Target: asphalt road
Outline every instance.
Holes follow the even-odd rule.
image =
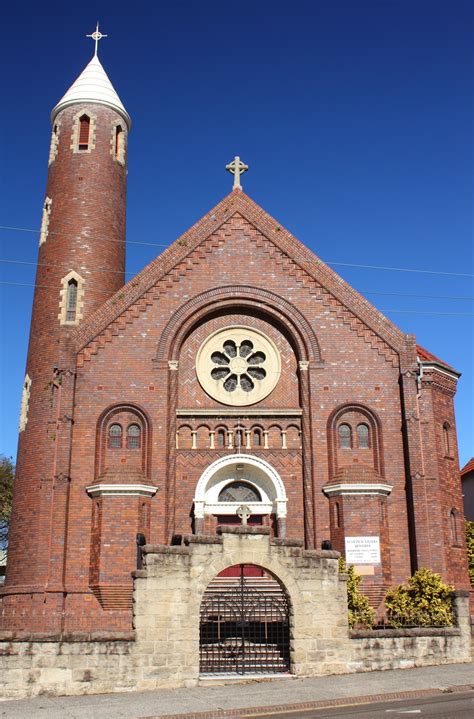
[[[474,691],[469,692],[444,694],[432,697],[415,700],[392,701],[334,708],[271,714],[263,713],[246,713],[241,715],[240,719],[255,719],[259,718],[272,719],[373,719],[409,719],[418,717],[426,719],[474,719]]]

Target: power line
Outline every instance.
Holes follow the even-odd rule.
[[[386,292],[366,290],[356,290],[361,294],[368,294],[384,296],[405,297],[425,299],[435,299],[465,301],[474,301],[474,297],[462,297],[439,295],[431,295],[404,293]],[[59,264],[45,263],[21,260],[3,259],[0,258],[0,263],[9,264],[14,264],[30,266],[37,266],[55,268],[71,269],[71,265],[68,263]],[[114,270],[103,267],[94,267],[94,272],[100,272],[129,275],[133,277],[139,274],[140,270],[134,272],[130,271],[123,272],[119,270]]]
[[[375,308],[380,314],[392,312],[413,314],[436,315],[461,316],[474,316],[474,313],[441,312],[431,311],[413,310],[383,309]],[[58,287],[46,285],[39,285],[27,283],[20,283],[0,280],[0,285],[16,286],[21,287],[45,288],[58,290]],[[91,290],[94,292],[113,296],[108,292],[96,290]]]
[[[28,287],[49,289],[60,290],[59,286],[39,285],[38,284],[22,283],[7,281],[0,280],[0,285],[5,285],[23,287]],[[89,290],[93,293],[102,294],[106,294],[110,297],[114,296],[110,292],[93,289]]]
[[[434,275],[460,277],[474,277],[474,273],[449,272],[425,269],[404,268],[398,267],[371,265],[321,260],[324,264],[336,266],[343,266],[355,268],[402,272]],[[171,246],[170,244],[151,243],[133,240],[120,240],[102,237],[98,237],[99,241],[114,242],[121,244],[150,246],[149,247],[167,248]],[[40,230],[35,229],[0,225],[0,230],[25,232],[39,234]],[[294,255],[296,260],[311,265],[309,260],[298,255]],[[48,231],[48,234],[54,234],[64,236],[69,233],[61,232]]]

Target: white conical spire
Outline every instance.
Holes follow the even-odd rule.
[[[104,105],[110,107],[121,115],[124,118],[129,130],[131,125],[131,119],[114,88],[107,75],[97,56],[94,56],[79,76],[67,91],[56,106],[52,110],[51,117],[52,123],[60,111],[71,105],[90,102]]]

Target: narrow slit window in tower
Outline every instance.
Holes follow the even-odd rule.
[[[450,426],[446,421],[443,426],[443,434],[444,452],[445,456],[450,456],[451,452],[450,430]]]
[[[78,285],[77,280],[72,279],[68,281],[67,293],[66,316],[66,322],[75,322],[76,318],[77,303]]]
[[[115,129],[115,159],[120,162],[124,164],[125,154],[125,139],[124,132],[121,126],[119,124]]]
[[[79,135],[78,150],[88,150],[89,148],[90,121],[90,118],[86,115],[82,115],[79,120]]]

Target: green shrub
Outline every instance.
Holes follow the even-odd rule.
[[[392,626],[399,627],[410,625],[422,627],[433,626],[452,626],[454,620],[453,609],[453,587],[443,583],[440,575],[421,567],[407,582],[389,590],[385,599],[385,604],[387,611],[387,618]]]
[[[466,538],[468,558],[469,568],[470,583],[474,588],[474,521],[466,520]]]
[[[348,616],[349,626],[352,628],[357,625],[361,625],[368,628],[373,626],[375,619],[375,611],[370,605],[367,597],[360,592],[359,586],[362,578],[356,574],[353,565],[347,565],[342,557],[339,560],[339,572],[347,574],[348,578],[347,584],[348,606]]]

